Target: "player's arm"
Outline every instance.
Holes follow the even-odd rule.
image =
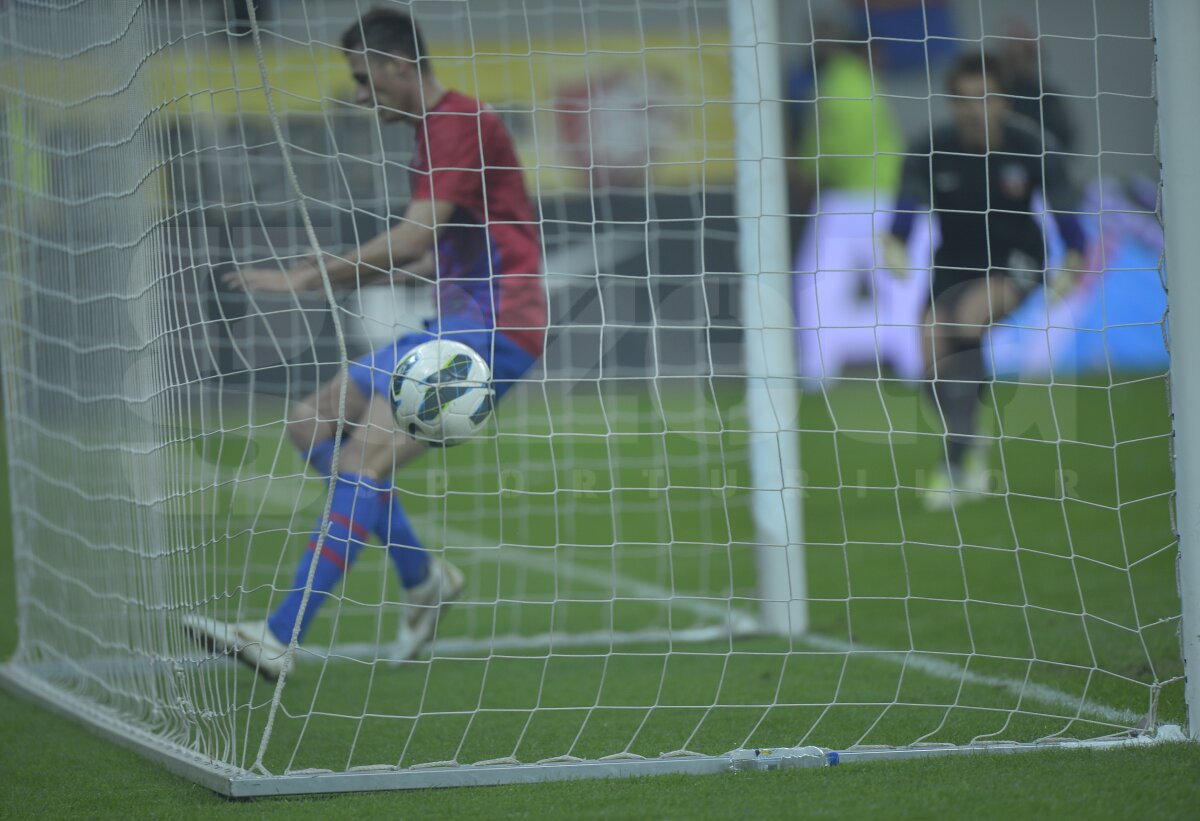
[[[1079,214],[1075,211],[1078,201],[1065,156],[1058,151],[1053,139],[1047,135],[1044,163],[1043,197],[1046,209],[1054,220],[1066,249],[1061,266],[1056,270],[1048,272],[1047,283],[1052,299],[1057,300],[1073,290],[1084,273],[1087,239]]]
[[[398,284],[415,284],[432,281],[436,276],[433,254],[436,237],[436,226],[448,222],[455,208],[453,202],[420,199],[412,201],[398,224],[364,243],[355,255],[345,258],[326,253],[323,262],[333,288],[356,287],[389,279]],[[254,291],[290,292],[318,289],[321,283],[320,269],[314,259],[309,257],[286,271],[275,268],[251,268],[227,273],[225,280],[231,287]]]
[[[334,288],[390,279],[398,284],[415,284],[431,281],[436,275],[436,266],[431,264],[436,237],[436,226],[448,223],[456,206],[451,202],[421,199],[411,202],[403,218],[394,227],[370,240],[360,247],[357,257],[352,259],[337,259],[325,265]]]
[[[915,143],[905,159],[895,205],[895,212],[890,228],[880,237],[880,248],[883,266],[890,269],[897,276],[905,277],[909,274],[908,242],[912,232],[917,212],[928,208],[930,200],[930,164],[932,160],[932,140]]]

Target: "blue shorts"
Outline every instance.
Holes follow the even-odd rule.
[[[435,319],[425,322],[427,331],[409,333],[386,345],[351,362],[348,369],[351,382],[369,399],[376,395],[386,398],[390,396],[392,376],[399,361],[417,345],[440,338],[460,342],[478,352],[489,364],[493,378],[493,388],[498,401],[535,363],[537,359],[505,335],[490,329],[463,327],[456,329],[451,319],[440,323],[440,333],[430,332],[430,328],[439,326]]]

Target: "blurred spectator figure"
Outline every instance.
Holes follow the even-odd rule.
[[[1065,99],[1057,88],[1047,80],[1043,63],[1039,56],[1039,44],[1037,33],[1024,22],[1016,21],[1009,26],[1003,48],[998,55],[1005,71],[1008,94],[1012,97],[1010,108],[1013,113],[1027,117],[1047,133],[1053,136],[1058,150],[1069,153],[1073,150],[1075,131]]]
[[[844,0],[845,5],[853,15],[855,23],[854,34],[861,40],[871,39],[876,49],[875,56],[878,63],[891,72],[935,72],[955,55],[958,47],[955,39],[958,35],[951,0]]]
[[[824,21],[815,26],[811,63],[791,76],[792,98],[803,101],[795,113],[792,144],[798,157],[790,164],[792,214],[798,217],[792,231],[799,239],[794,269],[798,351],[802,377],[812,381],[836,376],[846,364],[886,366],[913,379],[921,372],[915,324],[898,320],[900,314],[917,314],[925,285],[915,277],[905,281],[884,270],[877,273],[874,244],[876,214],[890,211],[901,176],[904,141],[886,97],[879,95],[878,72],[866,42],[857,41],[849,30]]]
[[[791,165],[793,213],[812,213],[806,208],[820,189],[882,194],[889,204],[900,177],[904,140],[885,97],[879,96],[866,42],[855,41],[849,32],[828,22],[820,22],[815,26],[811,65],[797,65],[789,78],[790,98],[799,102],[791,121],[797,160]]]

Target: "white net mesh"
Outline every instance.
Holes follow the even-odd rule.
[[[3,231],[5,400],[22,641],[14,666],[130,725],[231,767],[285,771],[696,752],[778,744],[856,745],[1112,736],[1183,717],[1169,443],[1149,10],[1146,2],[914,3],[908,20],[827,2],[784,4],[780,30],[756,32],[781,52],[794,247],[794,338],[799,414],[778,423],[800,442],[800,475],[782,471],[783,490],[801,491],[808,632],[785,637],[761,627],[763,568],[753,505],[782,489],[754,485],[748,430],[734,194],[734,119],[731,54],[727,3],[711,0],[403,2],[421,24],[439,80],[492,106],[512,137],[537,216],[550,321],[545,356],[499,406],[495,428],[478,442],[428,453],[395,473],[396,495],[428,550],[463,569],[467,585],[419,659],[396,666],[390,652],[407,598],[380,544],[367,545],[295,651],[296,667],[279,687],[186,637],[184,616],[251,622],[280,606],[330,491],[288,441],[285,421],[351,358],[416,329],[438,306],[431,289],[378,285],[338,292],[336,324],[323,291],[244,294],[222,280],[240,266],[288,267],[311,252],[306,216],[322,250],[344,258],[406,213],[413,169],[413,130],[357,105],[339,34],[367,9],[352,0],[258,5],[259,38],[238,3],[35,4],[14,0],[1,10],[0,227]],[[1009,100],[1054,137],[1073,181],[1068,205],[1086,239],[1084,277],[1052,305],[1037,287],[992,330],[982,424],[975,439],[990,470],[980,498],[938,511],[927,503],[930,478],[945,461],[943,417],[922,390],[921,325],[939,216],[917,215],[905,278],[877,266],[878,240],[891,227],[903,158],[951,115],[945,82],[956,52],[1004,53],[1014,79]],[[1050,268],[1065,260],[1064,240],[1047,218]]]

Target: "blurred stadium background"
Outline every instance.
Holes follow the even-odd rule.
[[[733,268],[731,124],[724,106],[695,109],[702,85],[707,100],[729,96],[724,4],[573,3],[538,0],[517,11],[508,2],[471,2],[471,29],[458,3],[415,3],[449,83],[477,94],[501,111],[520,147],[541,210],[556,323],[574,328],[554,335],[546,362],[549,374],[646,373],[652,356],[661,372],[737,373],[741,366]],[[1095,246],[1113,270],[1102,290],[1094,280],[1059,308],[1051,323],[1080,329],[1054,333],[1057,366],[1075,372],[1164,368],[1165,352],[1158,327],[1165,304],[1157,271],[1161,243],[1155,218],[1154,102],[1151,98],[1152,54],[1147,3],[1118,0],[958,2],[929,3],[929,44],[895,39],[876,50],[877,106],[886,106],[904,139],[943,119],[942,70],[961,42],[978,40],[997,52],[1035,34],[1048,93],[1071,124],[1072,170],[1085,201],[1114,213],[1088,223]],[[315,368],[287,365],[314,342],[325,372],[338,367],[327,309],[316,294],[302,313],[275,310],[267,298],[260,316],[243,299],[214,288],[207,267],[300,255],[306,245],[264,109],[248,35],[229,37],[222,2],[187,2],[159,22],[175,49],[163,55],[162,90],[181,99],[163,113],[168,164],[159,181],[175,218],[169,230],[181,263],[171,284],[180,318],[179,365],[195,381],[219,374],[227,386],[254,378],[257,390],[302,395],[321,377]],[[383,146],[367,112],[321,103],[322,96],[348,100],[351,86],[337,51],[305,45],[312,40],[332,42],[361,4],[336,0],[307,6],[264,1],[265,55],[280,87],[284,126],[322,243],[344,249],[406,203],[410,130],[387,129]],[[849,212],[840,220],[795,219],[798,327],[824,329],[797,332],[802,373],[815,378],[881,362],[900,378],[917,377],[915,328],[893,327],[879,345],[877,325],[915,325],[924,282],[879,280],[882,299],[873,298],[871,232],[875,207],[886,211],[890,192],[826,191],[824,213]],[[792,149],[801,156],[814,129],[812,36],[863,37],[867,19],[841,0],[781,4]],[[429,311],[428,297],[374,289],[348,307],[354,355]],[[36,190],[39,180],[71,181],[87,174],[88,155],[31,155],[12,156]],[[921,20],[893,11],[871,17],[876,37],[922,38]],[[818,237],[856,248],[857,271],[830,270],[811,248]],[[1027,375],[1048,370],[1048,355],[1021,362],[1021,339],[1008,340],[997,366]],[[66,248],[34,248],[49,288],[71,271]],[[81,126],[69,120],[23,123],[52,144]],[[79,237],[102,231],[103,210],[72,208]],[[539,54],[516,62],[509,57],[463,61],[473,42],[478,51]],[[690,53],[676,51],[682,32],[702,32],[705,42]],[[603,38],[603,53],[582,54],[585,33]],[[63,215],[45,204],[29,217],[52,223]],[[793,211],[816,211],[804,188]],[[636,5],[641,26],[633,32],[627,24]],[[1136,326],[1098,333],[1100,324]]]

